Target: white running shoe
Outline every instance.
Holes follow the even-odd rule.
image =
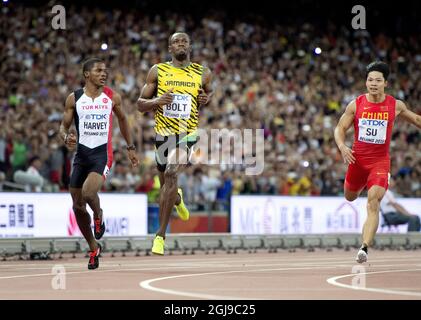
[[[367,261],[367,257],[368,255],[364,250],[360,249],[359,250],[357,254],[356,261],[359,263],[363,263]]]

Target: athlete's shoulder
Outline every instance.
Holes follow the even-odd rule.
[[[362,94],[360,95],[355,99],[355,103],[358,104],[359,104],[366,101],[367,100],[366,98],[366,94]]]
[[[79,88],[75,90],[68,96],[70,97],[71,95],[73,100],[74,98],[74,102],[76,102],[81,98],[84,93],[84,89],[83,88]]]
[[[407,107],[405,103],[404,102],[404,101],[397,99],[395,99],[395,105],[396,111],[400,112],[399,113],[403,111],[408,108]]]
[[[148,75],[149,76],[153,77],[154,80],[156,80],[159,74],[159,76],[160,76],[172,74],[172,73],[177,69],[168,62],[159,62],[161,63],[154,64],[150,69]]]
[[[404,101],[399,99],[396,99],[395,97],[396,105],[406,105]]]
[[[165,68],[170,68],[174,67],[168,62],[170,61],[163,61],[165,62],[160,62],[153,65],[150,69],[151,70],[164,67]]]
[[[194,62],[193,61],[190,65],[191,68],[197,69],[201,71],[205,70],[207,68],[202,65],[198,63]]]
[[[395,103],[397,103],[399,101],[401,100],[396,99],[394,96],[387,94],[386,95],[386,102]]]
[[[158,75],[158,71],[159,63],[158,64],[154,64],[149,70],[146,79],[147,84],[156,83]]]
[[[353,99],[348,102],[347,101],[346,108],[355,107],[357,102],[357,98],[355,98]]]
[[[191,62],[190,66],[191,65],[193,67],[199,67],[203,68],[205,67],[201,64],[196,62]]]
[[[356,100],[358,99],[354,99],[350,101],[347,105],[345,111],[345,113],[350,114],[355,114],[356,112]]]
[[[111,99],[113,99],[113,96],[117,95],[118,93],[113,90],[113,89],[107,86],[104,86],[103,91],[103,93],[109,97]]]
[[[69,107],[74,106],[77,100],[75,98],[75,91],[74,91],[70,93],[67,97],[65,101],[66,108],[67,107]]]

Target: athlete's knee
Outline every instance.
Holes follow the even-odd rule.
[[[358,195],[357,194],[353,194],[345,193],[345,199],[352,202],[353,201],[358,198]]]
[[[83,194],[83,200],[88,203],[90,203],[94,201],[95,201],[96,195],[96,193],[91,191],[84,191]]]
[[[349,201],[353,201],[358,198],[359,194],[359,192],[355,192],[347,190],[345,190],[345,199]]]
[[[380,205],[380,200],[376,197],[375,197],[370,198],[369,196],[367,203],[367,204],[368,213],[378,213]]]
[[[85,214],[86,212],[86,206],[85,206],[81,204],[73,204],[73,210],[76,215]]]

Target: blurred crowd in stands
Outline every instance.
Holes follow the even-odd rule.
[[[126,157],[125,143],[118,131],[118,122],[114,122],[114,164],[103,191],[124,192],[147,192],[150,201],[155,201],[160,187],[154,157],[154,122],[152,113],[141,114],[136,109],[136,102],[150,66],[170,59],[167,48],[169,35],[176,31],[185,31],[191,36],[193,48],[192,60],[209,67],[214,75],[214,95],[212,103],[200,110],[200,127],[204,129],[263,129],[265,164],[263,174],[246,176],[242,165],[198,165],[188,167],[179,177],[179,183],[185,190],[185,201],[198,203],[224,201],[232,194],[341,195],[346,167],[334,142],[333,130],[346,105],[365,90],[365,65],[377,59],[390,63],[391,71],[387,93],[405,101],[411,110],[421,114],[421,33],[390,37],[381,33],[373,35],[366,31],[331,23],[322,30],[309,23],[290,25],[267,23],[258,17],[254,20],[229,19],[224,12],[205,13],[199,17],[186,13],[164,12],[152,15],[141,11],[110,10],[66,7],[66,30],[54,30],[51,26],[51,15],[47,7],[10,6],[2,6],[0,17],[0,179],[4,191],[20,183],[20,174],[29,173],[37,176],[32,188],[26,185],[25,190],[55,192],[67,190],[73,153],[67,151],[58,135],[65,100],[68,94],[82,85],[81,61],[95,55],[106,60],[109,70],[108,85],[122,94],[123,103],[142,164],[140,168],[132,169]],[[421,135],[418,129],[398,120],[395,126],[391,147],[392,175],[395,179],[397,192],[403,196],[421,197]],[[348,145],[352,144],[353,134],[349,132]],[[107,50],[100,50],[103,43],[107,44]]]

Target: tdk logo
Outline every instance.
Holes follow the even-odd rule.
[[[386,121],[382,120],[373,120],[369,119],[371,120],[362,120],[362,125],[376,126],[380,126],[385,127],[385,123],[384,122]]]
[[[106,114],[89,114],[91,115],[87,115],[86,114],[85,119],[89,120],[93,119],[91,120],[104,120],[108,117],[107,116]]]
[[[189,100],[189,96],[185,95],[176,95],[174,98],[174,100],[184,102],[184,101],[188,101]]]

